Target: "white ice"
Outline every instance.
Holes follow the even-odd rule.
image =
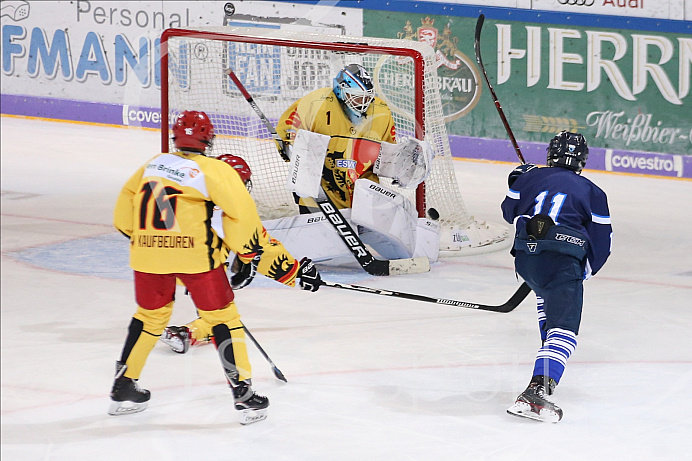
[[[112,209],[120,187],[135,169],[159,151],[159,134],[151,131],[2,117],[2,377],[2,460],[87,460],[236,459],[246,461],[281,460],[680,460],[692,457],[692,183],[687,181],[585,171],[609,196],[614,232],[613,254],[601,273],[585,283],[585,304],[579,344],[554,397],[566,414],[558,425],[515,418],[505,412],[529,381],[535,352],[540,345],[533,294],[509,315],[326,288],[310,293],[261,280],[237,293],[236,301],[244,321],[289,382],[276,381],[266,360],[250,345],[256,390],[271,398],[268,420],[249,426],[240,426],[213,346],[200,346],[181,356],[159,343],[150,356],[139,383],[153,392],[149,408],[141,414],[113,417],[106,414],[114,369],[135,304],[127,261],[127,241],[111,228]],[[324,268],[323,278],[438,297],[493,304],[504,302],[518,287],[507,250],[494,253],[440,261],[429,274],[375,278],[356,268]],[[457,178],[468,207],[477,218],[500,222],[499,205],[504,196],[510,164],[454,161]],[[190,300],[180,292],[172,321],[180,325],[196,316]]]

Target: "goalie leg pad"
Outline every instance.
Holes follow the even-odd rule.
[[[372,181],[365,179],[358,179],[355,183],[351,221],[385,237],[377,240],[374,236],[362,236],[364,242],[370,244],[379,254],[388,259],[396,259],[409,258],[413,256],[416,244],[417,213],[412,203],[400,194]]]
[[[440,227],[438,223],[426,218],[418,218],[417,222],[416,237],[416,245],[413,257],[426,257],[432,262],[436,262],[439,256],[440,240]]]
[[[352,258],[351,253],[334,229],[333,225],[328,222],[326,217],[321,213],[306,214],[290,217],[264,221],[265,228],[273,237],[281,242],[289,253],[297,257],[307,256],[315,262],[319,262],[343,257]],[[341,209],[341,214],[348,220],[350,216],[351,209]]]
[[[373,231],[362,226],[359,226],[359,236],[362,242],[366,244],[370,248],[380,257],[384,259],[391,260],[405,259],[411,256],[409,249],[398,241],[391,238],[387,235]]]
[[[304,130],[298,130],[291,151],[291,160],[288,176],[286,180],[286,188],[300,197],[318,197],[321,187],[322,172],[329,142],[332,137]]]
[[[418,218],[417,223],[417,228],[415,234],[415,248],[413,254],[413,258],[424,258],[430,262],[436,262],[439,257],[440,236],[439,231],[439,224],[426,218]],[[411,258],[410,250],[396,240],[392,240],[389,235],[380,233],[361,227],[364,231],[360,233],[361,240],[376,251],[382,258],[393,260]]]

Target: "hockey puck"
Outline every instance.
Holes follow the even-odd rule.
[[[429,218],[435,221],[439,219],[439,212],[434,208],[429,208],[427,212]]]

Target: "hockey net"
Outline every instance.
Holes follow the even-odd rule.
[[[388,103],[395,121],[397,138],[414,137],[428,141],[435,151],[432,173],[417,190],[400,190],[415,204],[420,216],[439,216],[441,251],[447,255],[467,254],[497,250],[508,243],[509,230],[506,226],[476,221],[469,213],[462,198],[455,175],[438,86],[434,49],[418,41],[293,32],[280,29],[213,26],[198,28],[165,30],[161,38],[162,56],[162,151],[167,152],[173,149],[169,128],[183,110],[202,110],[208,114],[215,127],[216,135],[212,155],[232,153],[245,159],[252,171],[252,195],[263,220],[298,214],[293,195],[284,188],[290,164],[283,161],[267,128],[224,71],[231,67],[263,113],[275,126],[282,113],[295,101],[315,89],[332,86],[333,78],[347,64],[358,63],[365,67],[373,78],[376,94]]]

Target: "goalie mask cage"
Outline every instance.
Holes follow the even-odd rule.
[[[389,105],[395,122],[397,139],[412,137],[429,141],[435,153],[431,175],[415,190],[396,189],[414,202],[421,218],[432,207],[439,213],[440,250],[450,255],[492,251],[508,243],[509,230],[506,226],[476,221],[467,211],[455,176],[438,87],[435,52],[428,44],[409,40],[341,36],[263,28],[212,26],[199,28],[165,30],[161,40],[162,152],[174,150],[169,128],[183,110],[205,111],[214,125],[216,136],[210,155],[214,156],[229,153],[242,157],[252,169],[252,195],[263,220],[299,214],[292,194],[284,188],[290,164],[283,161],[268,129],[225,72],[231,67],[261,110],[274,126],[284,111],[295,101],[313,90],[332,86],[334,77],[346,64],[359,63],[371,73],[376,94]],[[385,177],[380,179],[383,184],[390,185]]]

